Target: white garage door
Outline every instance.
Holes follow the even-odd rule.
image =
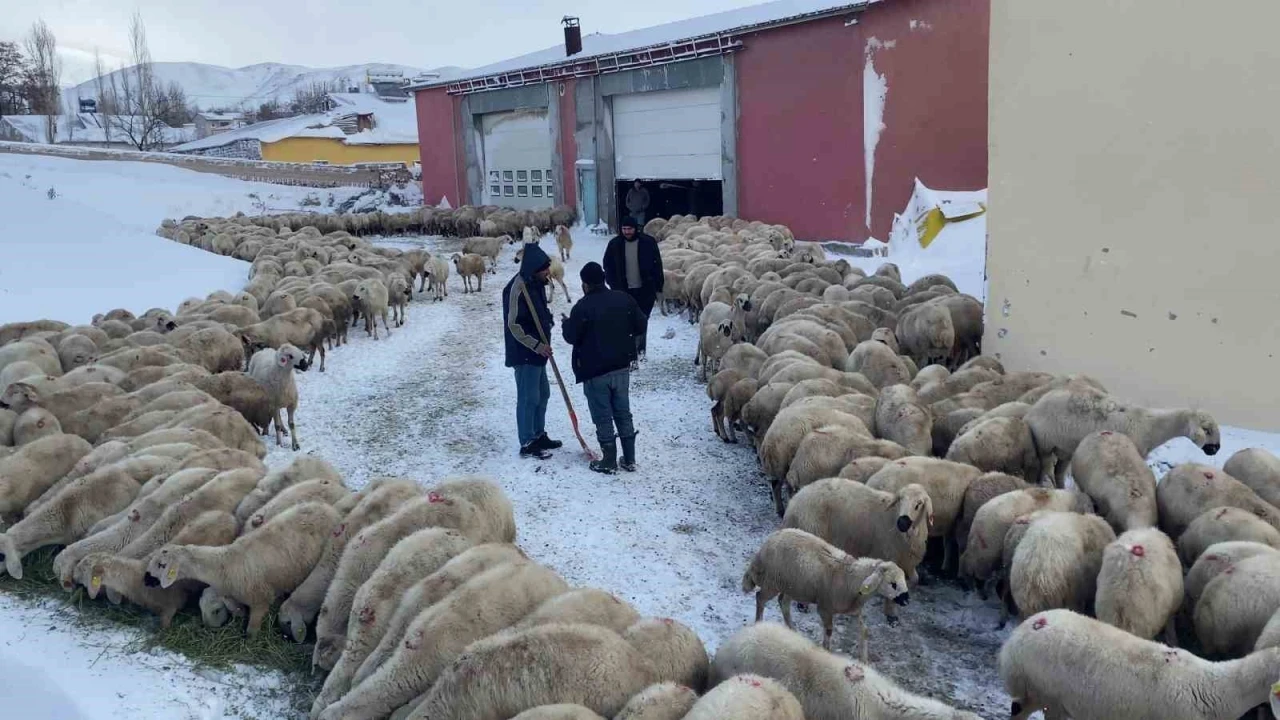
[[[613,96],[613,135],[615,150],[615,175],[620,180],[645,179],[722,179],[721,158],[721,121],[720,88],[704,88],[648,92]]]
[[[521,110],[481,115],[482,143],[482,154],[485,172],[484,203],[524,209],[548,208],[553,204],[552,145],[547,110]]]

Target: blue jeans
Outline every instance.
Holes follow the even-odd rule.
[[[590,415],[595,427],[598,440],[602,445],[614,442],[616,425],[616,436],[626,438],[635,435],[629,403],[629,370],[622,369],[584,381],[584,390]]]
[[[517,389],[517,400],[516,415],[519,441],[522,447],[540,436],[544,431],[546,409],[550,395],[550,388],[545,365],[524,364],[514,366],[514,372]]]

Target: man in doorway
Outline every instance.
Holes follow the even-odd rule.
[[[647,210],[650,203],[650,198],[648,190],[644,188],[640,180],[635,180],[633,186],[629,190],[625,199],[625,204],[629,213],[642,228],[645,222]]]
[[[614,290],[620,290],[632,296],[647,320],[657,297],[663,291],[664,277],[661,256],[656,240],[640,231],[638,220],[628,217],[622,220],[619,234],[609,242],[603,257],[603,269],[608,286]],[[647,348],[647,330],[635,338],[637,357],[644,358]]]
[[[516,415],[521,457],[531,457],[544,460],[550,457],[549,450],[561,448],[563,442],[549,439],[544,430],[546,409],[551,392],[545,366],[552,353],[548,334],[554,322],[546,297],[546,286],[549,280],[551,259],[537,244],[526,245],[519,272],[503,289],[503,311],[506,366],[513,368],[517,388]]]
[[[644,335],[647,320],[633,298],[626,293],[606,288],[604,268],[591,261],[580,272],[584,293],[567,318],[562,316],[562,331],[564,339],[573,346],[572,367],[576,380],[582,384],[603,457],[589,465],[593,471],[612,475],[619,467],[628,472],[636,471],[635,431],[629,406],[629,367],[636,355],[635,338]],[[621,442],[623,454],[620,464],[617,459],[617,441]]]

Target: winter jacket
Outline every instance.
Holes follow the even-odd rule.
[[[637,232],[634,241],[640,243],[638,250],[638,257],[641,273],[642,288],[655,294],[662,292],[664,280],[662,261],[657,241],[643,232]],[[613,289],[624,291],[628,289],[626,275],[624,243],[628,241],[621,235],[616,235],[608,244],[602,262],[607,284]]]
[[[550,333],[554,323],[547,301],[545,284],[534,277],[538,271],[549,266],[550,258],[537,244],[526,244],[519,272],[504,288],[502,297],[505,347],[505,366],[512,367],[519,365],[545,365],[548,360],[535,352],[543,344],[522,290],[527,290],[544,333]]]
[[[625,201],[625,205],[630,212],[635,213],[645,210],[649,205],[650,199],[648,190],[644,188],[637,189],[633,187],[628,192]]]
[[[624,292],[598,287],[592,289],[575,304],[562,329],[564,340],[573,346],[572,368],[578,383],[627,367],[636,357],[635,337],[645,334],[647,319],[631,296]]]

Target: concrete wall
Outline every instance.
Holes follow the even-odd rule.
[[[1280,431],[1280,386],[1269,375],[1280,353],[1275,313],[1280,301],[1274,256],[1274,206],[1280,194],[1280,97],[1270,90],[1280,72],[1280,47],[1274,39],[1280,4],[1260,0],[1195,7],[1181,2],[1083,0],[1054,4],[993,0],[992,21],[990,116],[991,214],[989,218],[987,351],[999,354],[1009,368],[1095,374],[1117,395],[1138,403],[1161,406],[1198,406],[1215,414],[1220,422]]]
[[[875,5],[863,12],[754,33],[743,38],[744,48],[735,53],[738,116],[739,204],[741,216],[789,225],[799,238],[861,241],[870,236],[887,239],[894,213],[902,211],[910,197],[915,177],[938,189],[970,190],[986,187],[987,59],[989,0],[896,0]],[[881,132],[868,134],[865,129],[880,124]]]
[[[402,162],[409,166],[419,161],[419,146],[414,144],[368,145],[347,145],[341,139],[329,138],[289,137],[276,142],[260,144],[262,159],[270,161],[310,163],[320,159],[334,165],[349,165],[366,162]]]

